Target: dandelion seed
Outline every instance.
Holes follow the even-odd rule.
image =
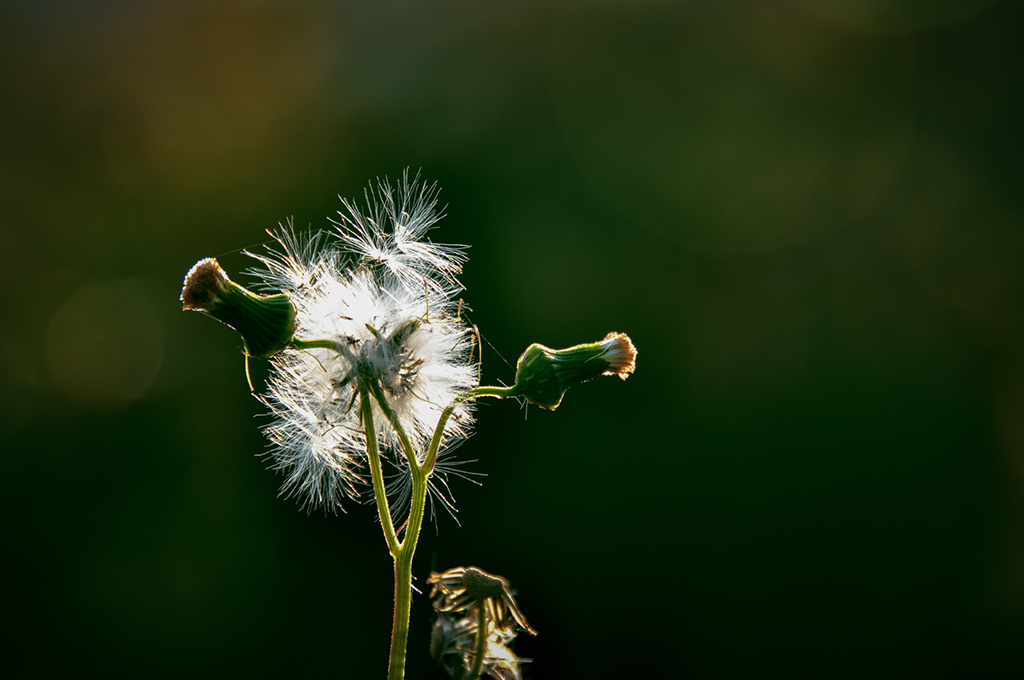
[[[462,289],[457,277],[466,259],[464,251],[468,246],[448,244],[435,244],[422,239],[443,216],[443,210],[437,209],[437,185],[421,185],[418,173],[410,183],[407,171],[396,191],[386,179],[375,188],[371,186],[365,193],[367,208],[364,212],[350,201],[342,199],[346,212],[339,212],[341,221],[337,223],[342,241],[354,252],[362,256],[364,264],[375,267],[390,288],[396,284],[415,291],[425,286],[446,297]],[[381,224],[390,224],[390,230],[383,230]]]

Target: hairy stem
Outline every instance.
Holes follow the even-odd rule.
[[[395,612],[389,668],[389,680],[403,680],[405,661],[411,605],[411,587],[413,558],[421,528],[425,505],[427,482],[427,474],[417,467],[411,468],[413,485],[410,512],[408,524],[395,561]]]
[[[419,464],[416,452],[401,423],[388,403],[379,383],[374,382],[369,385],[369,389],[398,436],[408,461],[412,483],[412,496],[408,518],[404,535],[396,550],[391,551],[394,558],[395,587],[394,600],[395,604],[391,651],[389,661],[389,680],[402,680],[404,675],[411,605],[412,564],[425,510],[428,472]],[[383,488],[378,491],[375,485],[375,494],[384,494]]]
[[[419,461],[417,454],[400,421],[388,403],[379,383],[373,382],[360,388],[360,402],[365,424],[369,423],[367,434],[368,452],[373,447],[370,454],[375,493],[383,525],[387,521],[385,533],[394,561],[395,589],[394,596],[395,608],[389,664],[388,680],[403,680],[404,676],[411,607],[412,564],[425,512],[428,478],[433,469],[445,425],[458,404],[483,396],[507,397],[516,395],[514,388],[492,387],[478,387],[459,396],[442,413],[426,456],[423,462]],[[412,482],[412,497],[405,532],[401,542],[397,541],[386,500],[375,436],[369,433],[372,426],[372,407],[367,392],[371,393],[398,436],[407,459]],[[486,643],[486,621],[482,621],[484,635],[483,639]],[[481,652],[478,656],[480,665],[483,657]],[[482,644],[478,636],[478,646]],[[479,668],[475,677],[479,677]]]

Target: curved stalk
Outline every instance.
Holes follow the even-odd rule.
[[[378,445],[376,439],[376,430],[373,418],[372,405],[365,386],[360,385],[359,389],[360,407],[360,413],[366,437],[367,451],[370,464],[374,494],[381,523],[390,553],[394,559],[400,547],[394,527],[386,494]]]
[[[409,464],[412,486],[412,498],[404,536],[392,553],[394,560],[395,588],[394,597],[395,606],[389,667],[389,680],[402,680],[404,676],[412,593],[412,564],[425,510],[428,472],[422,467],[417,458],[415,449],[396,415],[387,402],[379,383],[373,381],[368,388],[398,435]]]
[[[398,418],[388,403],[382,390],[379,383],[375,381],[370,385],[370,389],[375,399],[388,420],[397,433],[403,448],[406,457],[410,467],[418,467],[420,466],[415,449],[407,435]]]
[[[438,453],[445,426],[457,406],[483,396],[492,396],[500,398],[517,396],[517,392],[514,386],[508,387],[485,386],[471,389],[455,398],[443,411],[438,422],[422,465],[423,469],[429,474],[433,469]]]

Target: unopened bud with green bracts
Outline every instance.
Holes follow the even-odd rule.
[[[286,294],[258,295],[231,281],[215,259],[207,258],[196,263],[186,276],[181,295],[183,309],[202,312],[231,327],[240,333],[243,339],[246,355],[255,358],[267,358],[281,351],[292,341],[295,330],[295,308]]]
[[[587,381],[601,375],[616,375],[624,380],[633,372],[637,352],[630,338],[622,333],[610,333],[600,342],[583,344],[560,350],[555,350],[539,344],[530,345],[521,355],[517,364],[516,382],[512,391],[515,395],[524,397],[531,403],[550,410],[556,409],[569,386]]]

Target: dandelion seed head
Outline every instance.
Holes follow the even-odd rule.
[[[441,413],[458,394],[476,385],[477,371],[472,360],[470,330],[457,315],[460,284],[457,279],[465,259],[463,248],[420,241],[439,219],[436,186],[427,187],[406,173],[396,188],[385,179],[366,192],[368,208],[364,213],[348,200],[343,202],[347,212],[337,231],[303,236],[289,224],[273,235],[277,245],[255,256],[261,266],[251,272],[261,276],[264,288],[286,292],[295,309],[296,338],[326,345],[281,352],[271,359],[272,369],[265,401],[274,418],[265,430],[271,443],[273,466],[286,476],[282,492],[300,499],[308,507],[332,508],[347,498],[356,498],[366,482],[363,471],[367,439],[359,408],[358,386],[379,383],[387,403],[422,460]],[[467,405],[460,405],[445,425],[443,441],[447,447],[467,435],[472,415]],[[385,453],[397,453],[401,442],[377,403],[373,405],[376,437]],[[401,467],[405,456],[392,454],[391,461]]]

